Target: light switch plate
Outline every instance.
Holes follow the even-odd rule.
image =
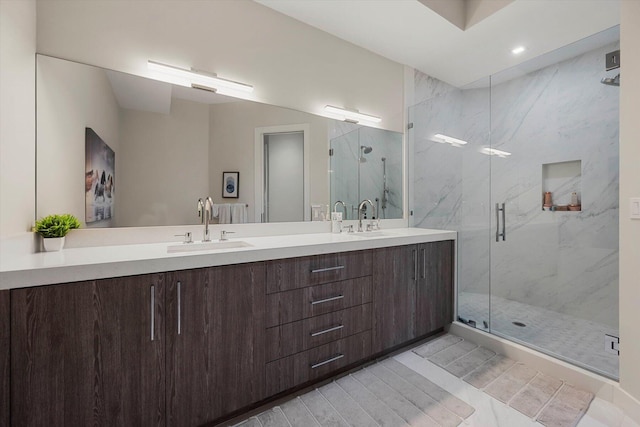
[[[633,219],[640,219],[640,198],[631,198],[630,201],[630,218]]]

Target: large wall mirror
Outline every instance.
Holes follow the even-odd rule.
[[[226,223],[299,221],[323,219],[314,213],[324,211],[339,199],[348,205],[348,219],[356,217],[353,208],[362,198],[378,199],[380,218],[402,218],[402,133],[360,126],[285,108],[235,98],[37,54],[37,217],[55,213],[73,213],[88,227],[108,227],[186,225],[199,223],[197,200],[211,196],[216,206],[214,222]]]

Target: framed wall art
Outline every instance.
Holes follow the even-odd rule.
[[[239,172],[223,172],[223,177],[222,186],[223,184],[222,193],[222,198],[239,198]]]

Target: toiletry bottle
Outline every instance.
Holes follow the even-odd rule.
[[[571,195],[571,206],[578,206],[578,197],[577,192],[573,192]]]
[[[332,212],[331,214],[332,228],[332,233],[341,233],[342,231],[342,212]]]

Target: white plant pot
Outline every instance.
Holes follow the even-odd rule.
[[[62,249],[64,245],[65,237],[60,237],[56,238],[43,238],[43,242],[45,251],[50,252],[58,251],[62,250]]]

